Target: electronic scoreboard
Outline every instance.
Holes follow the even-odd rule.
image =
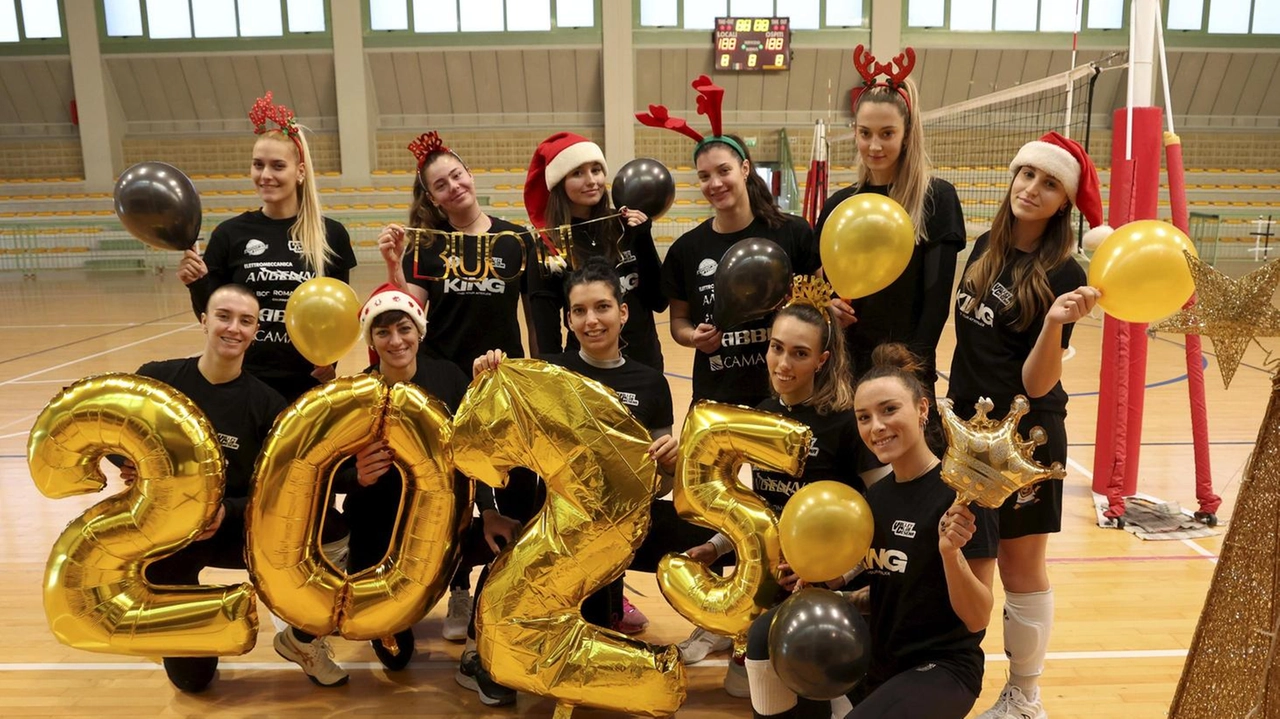
[[[790,58],[790,41],[789,18],[717,18],[714,34],[715,68],[722,71],[788,70]]]

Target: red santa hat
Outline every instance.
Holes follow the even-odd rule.
[[[398,310],[406,313],[421,334],[425,335],[426,327],[425,313],[421,305],[410,295],[402,291],[393,283],[385,283],[374,290],[359,312],[361,335],[369,346],[370,364],[378,363],[378,355],[372,348],[372,334],[373,323],[376,317],[388,311]]]
[[[1009,166],[1010,172],[1016,174],[1021,167],[1030,166],[1045,172],[1061,181],[1072,204],[1079,209],[1091,229],[1081,238],[1086,249],[1093,249],[1114,231],[1104,223],[1098,174],[1088,154],[1080,144],[1052,130],[1038,140],[1027,143],[1019,151]]]
[[[601,148],[595,143],[575,133],[559,132],[545,139],[537,148],[531,159],[525,183],[524,198],[526,210],[534,226],[540,229],[546,226],[545,213],[550,190],[558,184],[574,169],[588,162],[599,162],[608,175],[608,166]]]

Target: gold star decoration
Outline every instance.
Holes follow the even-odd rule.
[[[1029,411],[1030,404],[1026,397],[1018,394],[1003,420],[997,421],[986,416],[995,406],[989,398],[982,398],[975,404],[976,414],[969,422],[961,419],[954,413],[950,399],[941,399],[938,404],[948,445],[942,464],[941,478],[957,492],[957,503],[966,504],[973,502],[992,509],[998,508],[1014,493],[1045,479],[1063,479],[1066,473],[1063,464],[1055,462],[1047,468],[1031,458],[1035,447],[1046,442],[1045,431],[1039,426],[1032,428],[1030,441],[1023,441],[1017,430],[1020,419]]]
[[[1184,252],[1190,267],[1196,290],[1196,304],[1150,326],[1150,331],[1202,335],[1210,338],[1218,358],[1224,384],[1228,388],[1249,343],[1259,337],[1280,337],[1280,309],[1272,305],[1272,298],[1280,281],[1280,259],[1274,260],[1238,279],[1232,279],[1193,255]]]

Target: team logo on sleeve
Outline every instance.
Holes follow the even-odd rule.
[[[259,239],[251,239],[246,244],[244,248],[244,254],[251,256],[258,256],[263,254],[267,250],[267,245]]]
[[[716,272],[718,265],[717,261],[709,258],[703,260],[698,264],[697,273],[699,276],[708,277],[713,276]]]

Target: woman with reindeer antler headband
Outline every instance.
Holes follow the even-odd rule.
[[[307,140],[291,109],[273,104],[270,90],[255,103],[249,114],[257,138],[252,151],[251,176],[263,206],[222,222],[213,231],[203,256],[189,249],[179,264],[177,275],[188,287],[197,316],[203,312],[212,291],[232,282],[252,288],[261,303],[260,329],[246,355],[245,369],[281,393],[290,402],[309,389],[336,377],[336,368],[312,366],[292,345],[284,324],[284,308],[291,294],[302,282],[321,275],[346,282],[357,263],[346,228],[339,222],[322,216],[315,171]]]
[[[776,242],[790,258],[795,274],[813,274],[821,264],[813,231],[802,218],[780,212],[765,181],[756,173],[743,139],[722,132],[721,113],[724,91],[703,74],[691,83],[698,93],[697,112],[708,117],[713,134],[704,137],[679,118],[671,117],[664,106],[651,105],[648,113],[636,114],[642,124],[676,131],[696,141],[693,156],[701,191],[714,210],[714,216],[678,238],[667,253],[662,270],[662,290],[670,301],[670,333],[679,344],[696,349],[693,372],[693,400],[708,399],[753,407],[768,397],[769,385],[765,356],[768,343],[769,318],[756,320],[737,327],[722,328],[712,325],[715,275],[724,253],[735,243],[746,238],[764,238]]]
[[[908,48],[889,63],[880,63],[860,45],[853,52],[854,63],[864,83],[851,91],[859,160],[855,184],[834,193],[825,204],[814,231],[820,236],[827,219],[841,202],[857,193],[872,192],[891,197],[906,210],[917,232],[915,251],[906,269],[890,286],[872,295],[835,306],[845,314],[846,334],[852,352],[855,375],[869,370],[872,350],[884,342],[903,342],[922,362],[920,379],[934,408],[937,345],[948,316],[958,254],[966,245],[966,231],[961,206],[952,184],[933,175],[926,152],[917,88],[909,76],[915,65],[915,50]],[[930,416],[929,439],[936,453],[944,449],[939,416],[935,409]]]

